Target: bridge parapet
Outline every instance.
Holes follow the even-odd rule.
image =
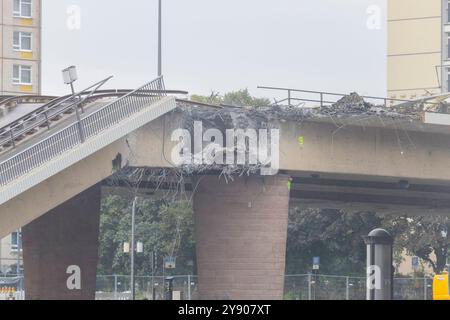
[[[175,107],[175,104],[160,105],[154,110],[148,110],[148,117],[143,117],[147,122],[141,123],[137,122],[131,123],[130,118],[161,100],[165,95],[163,78],[158,78],[89,114],[79,119],[74,119],[68,126],[21,151],[12,152],[0,162],[0,185],[6,191],[1,193],[0,204],[5,202],[15,196],[50,177],[105,146],[113,142],[164,113]],[[108,132],[111,128],[123,123],[126,119],[130,127],[124,127]],[[59,160],[58,164],[48,165],[53,160]],[[84,146],[83,150],[74,150],[80,146]],[[35,173],[29,177],[23,177],[30,173]],[[35,172],[39,168],[43,169]]]

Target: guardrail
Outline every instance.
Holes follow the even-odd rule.
[[[276,101],[276,104],[287,103],[288,106],[292,106],[294,102],[298,101],[303,102],[310,102],[319,103],[319,106],[322,107],[336,103],[341,98],[348,96],[348,94],[341,93],[337,93],[322,91],[318,91],[295,89],[275,87],[259,86],[256,88],[261,89],[277,91],[281,91],[287,93],[287,98]],[[391,98],[384,97],[368,96],[359,96],[364,99],[382,102],[385,107],[387,107],[389,103],[401,103],[412,102],[411,100]],[[313,95],[311,98],[302,98],[294,96],[294,94],[301,94]],[[434,105],[440,105],[437,103],[431,102],[427,102],[427,104]],[[332,99],[332,97],[336,97],[339,99]]]
[[[71,109],[75,109],[78,115],[78,108],[82,108],[82,104],[94,94],[101,87],[113,77],[109,77],[87,88],[82,91],[63,98],[56,99],[28,114],[16,120],[0,129],[0,146],[12,146],[14,149],[16,139],[31,132],[37,128],[42,126],[46,126],[49,129],[52,120]]]
[[[51,96],[33,95],[24,95],[20,96],[16,96],[4,97],[0,97],[0,106],[7,105],[14,103],[29,102],[35,102],[40,103],[44,101],[48,103],[56,98],[55,96]]]
[[[129,93],[85,117],[80,119],[56,133],[0,163],[0,185],[3,186],[67,151],[82,143],[86,140],[92,137],[118,123],[152,103],[161,99],[161,97],[166,95],[165,91],[163,78],[161,77]]]

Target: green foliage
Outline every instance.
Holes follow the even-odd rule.
[[[297,297],[295,293],[293,292],[288,292],[284,294],[283,300],[289,301],[296,300],[297,300]]]
[[[246,89],[241,89],[243,90],[234,91],[227,93],[223,96],[218,93],[213,91],[210,96],[192,95],[190,100],[202,103],[219,105],[223,104],[241,107],[261,107],[270,105],[270,101],[265,98],[259,98],[251,96],[250,92]]]
[[[394,246],[394,264],[398,265],[402,262],[405,249],[408,254],[417,256],[430,265],[435,273],[440,273],[445,269],[450,241],[448,236],[443,237],[443,231],[450,230],[450,218],[437,216],[414,217],[400,216],[379,216],[372,212],[364,212],[351,214],[340,210],[301,210],[293,208],[290,213],[290,219],[288,235],[287,258],[287,273],[303,273],[311,271],[312,260],[314,256],[321,256],[321,274],[361,274],[361,270],[365,269],[366,250],[363,238],[373,229],[381,227],[389,231],[395,239]]]
[[[144,243],[144,253],[136,254],[136,275],[149,275],[152,271],[151,263],[152,259],[152,252],[156,250],[158,259],[156,273],[162,274],[162,260],[164,256],[172,255],[177,257],[177,268],[174,272],[180,274],[193,274],[195,266],[189,262],[195,262],[195,247],[193,227],[193,215],[191,205],[187,202],[166,203],[162,200],[144,199],[138,201],[136,219],[136,240]],[[130,261],[129,253],[123,253],[123,244],[130,241],[132,199],[116,195],[108,195],[103,198],[100,226],[100,258],[97,273],[106,275],[117,274],[130,274]]]
[[[430,215],[428,216],[419,217],[395,216],[386,218],[384,223],[392,228],[396,230],[397,236],[395,242],[397,249],[404,248],[411,255],[417,256],[428,263],[433,269],[434,273],[441,273],[445,268],[448,255],[448,251],[450,244],[450,240],[447,233],[450,228],[450,218],[443,216],[434,216]]]
[[[363,239],[373,228],[384,227],[395,237],[395,247],[394,256],[396,264],[400,263],[404,249],[410,254],[418,256],[431,265],[437,274],[445,268],[450,242],[448,236],[444,237],[442,232],[450,229],[450,218],[433,216],[419,217],[379,216],[372,212],[349,213],[339,210],[303,210],[291,208],[289,218],[287,252],[287,274],[294,274],[311,272],[313,256],[321,256],[321,274],[360,275],[364,273],[366,260],[366,249]],[[193,211],[190,202],[167,203],[162,200],[150,199],[139,199],[136,218],[136,240],[144,242],[144,254],[136,254],[136,265],[137,275],[151,275],[152,252],[157,250],[158,260],[157,274],[162,274],[162,256],[177,256],[177,268],[173,273],[182,274],[196,274],[195,240],[194,233]],[[129,253],[123,253],[123,242],[130,242],[131,214],[132,198],[115,195],[106,195],[102,202],[100,245],[100,257],[98,273],[103,275],[120,274],[129,274]]]
[[[270,105],[270,100],[263,98],[258,98],[252,97],[247,88],[242,90],[236,91],[225,94],[223,100],[224,104],[243,107],[249,106],[254,107],[261,107]]]
[[[219,105],[223,103],[223,99],[219,94],[219,93],[212,91],[210,96],[193,95],[191,96],[191,100],[197,102],[208,104]]]
[[[287,260],[287,274],[311,272],[313,256],[321,256],[321,266],[320,273],[325,274],[331,274],[360,275],[365,268],[365,245],[363,239],[370,231],[381,225],[382,219],[373,213],[365,212],[351,214],[343,211],[330,209],[322,210],[311,209],[307,210],[301,210],[293,207],[290,211],[288,231]]]

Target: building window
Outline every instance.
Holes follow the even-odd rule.
[[[450,2],[449,0],[447,7],[447,23],[450,23]],[[449,278],[450,280],[450,277]]]
[[[32,70],[31,71],[31,66],[21,65],[14,65],[13,68],[13,83],[16,84],[31,85],[32,83],[32,78],[31,74]]]
[[[15,31],[13,34],[13,46],[14,50],[19,51],[32,51],[32,47],[31,43],[32,35],[30,32],[21,32]]]
[[[13,232],[11,235],[11,248],[10,246],[11,251],[16,252],[19,250],[19,242],[21,237],[19,232]]]
[[[450,92],[450,69],[447,69],[447,92]]]
[[[32,0],[14,0],[13,11],[13,16],[16,17],[27,18],[31,18],[32,16]]]

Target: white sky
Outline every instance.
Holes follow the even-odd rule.
[[[213,89],[222,93],[247,87],[254,95],[271,97],[271,92],[255,89],[260,85],[343,92],[357,91],[358,93],[384,96],[386,91],[386,0],[163,0],[164,11],[163,48],[163,70],[167,88],[187,90],[191,93],[209,94]],[[157,72],[157,0],[43,0],[43,93],[60,94],[69,90],[62,83],[60,70],[72,64],[77,65],[80,79],[76,85],[79,89],[113,74],[116,79],[108,86],[114,88],[135,88],[154,78]],[[81,30],[70,30],[67,26],[67,7],[77,5],[81,10]],[[367,26],[369,16],[367,9],[374,5],[381,7],[381,29],[370,30]]]

